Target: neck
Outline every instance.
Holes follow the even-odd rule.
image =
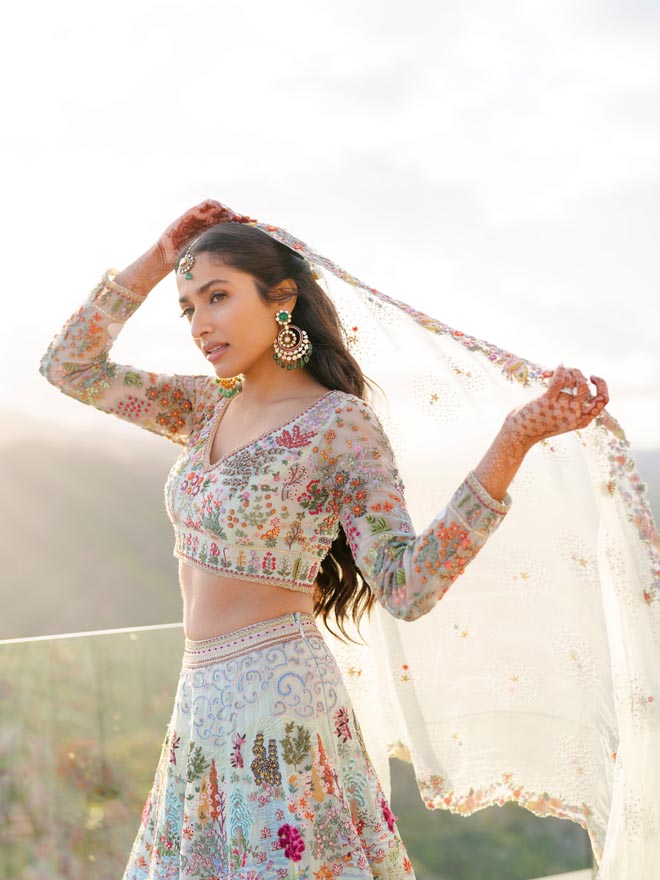
[[[303,367],[290,370],[284,369],[275,364],[271,354],[267,353],[265,357],[261,359],[244,372],[244,380],[241,392],[239,396],[243,398],[245,403],[265,404],[295,396],[307,389],[318,384]]]

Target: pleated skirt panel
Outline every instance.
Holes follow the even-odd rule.
[[[364,746],[358,721],[337,665],[311,614],[290,612],[206,641],[187,640],[174,706],[154,779],[122,880],[169,880],[176,877],[200,880],[268,880],[295,878],[302,880],[405,880],[414,880],[414,872],[387,801]]]

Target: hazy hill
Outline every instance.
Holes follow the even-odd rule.
[[[172,555],[173,533],[163,504],[163,484],[180,448],[165,440],[134,429],[127,443],[112,433],[50,430],[41,423],[21,421],[11,432],[3,425],[0,486],[6,518],[0,539],[4,565],[1,593],[0,638],[170,622],[182,619],[176,560]]]
[[[4,565],[1,593],[0,638],[171,622],[182,619],[176,560],[172,555],[173,532],[163,506],[163,484],[180,448],[164,439],[107,417],[108,430],[66,430],[35,419],[2,417],[0,485],[6,520],[0,536]],[[638,454],[641,477],[649,483],[651,503],[660,511],[660,450]]]

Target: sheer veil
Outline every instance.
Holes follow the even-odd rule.
[[[660,540],[625,435],[607,410],[585,430],[556,437],[532,448],[510,489],[514,504],[506,521],[433,611],[413,623],[395,619],[380,606],[359,624],[363,645],[346,645],[321,628],[344,673],[370,756],[389,795],[389,756],[411,761],[424,805],[465,815],[488,806],[513,801],[535,813],[571,819],[587,829],[599,867],[599,880],[660,877]],[[280,227],[254,222],[258,228],[302,254],[321,275],[321,282],[338,309],[350,351],[385,393],[371,400],[392,442],[406,489],[406,500],[416,529],[424,529],[481,457],[509,409],[541,393],[550,371],[489,343],[452,328],[364,284]]]

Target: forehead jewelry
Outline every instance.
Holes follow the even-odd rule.
[[[278,365],[289,370],[301,367],[307,364],[312,353],[312,345],[306,332],[295,325],[291,324],[291,313],[283,309],[276,313],[275,318],[280,327],[277,337],[273,344],[274,351],[273,358]]]
[[[191,271],[195,261],[195,256],[190,253],[191,249],[198,239],[196,239],[189,244],[182,258],[179,260],[178,267],[179,272],[185,276],[186,280],[192,280],[192,275]]]

